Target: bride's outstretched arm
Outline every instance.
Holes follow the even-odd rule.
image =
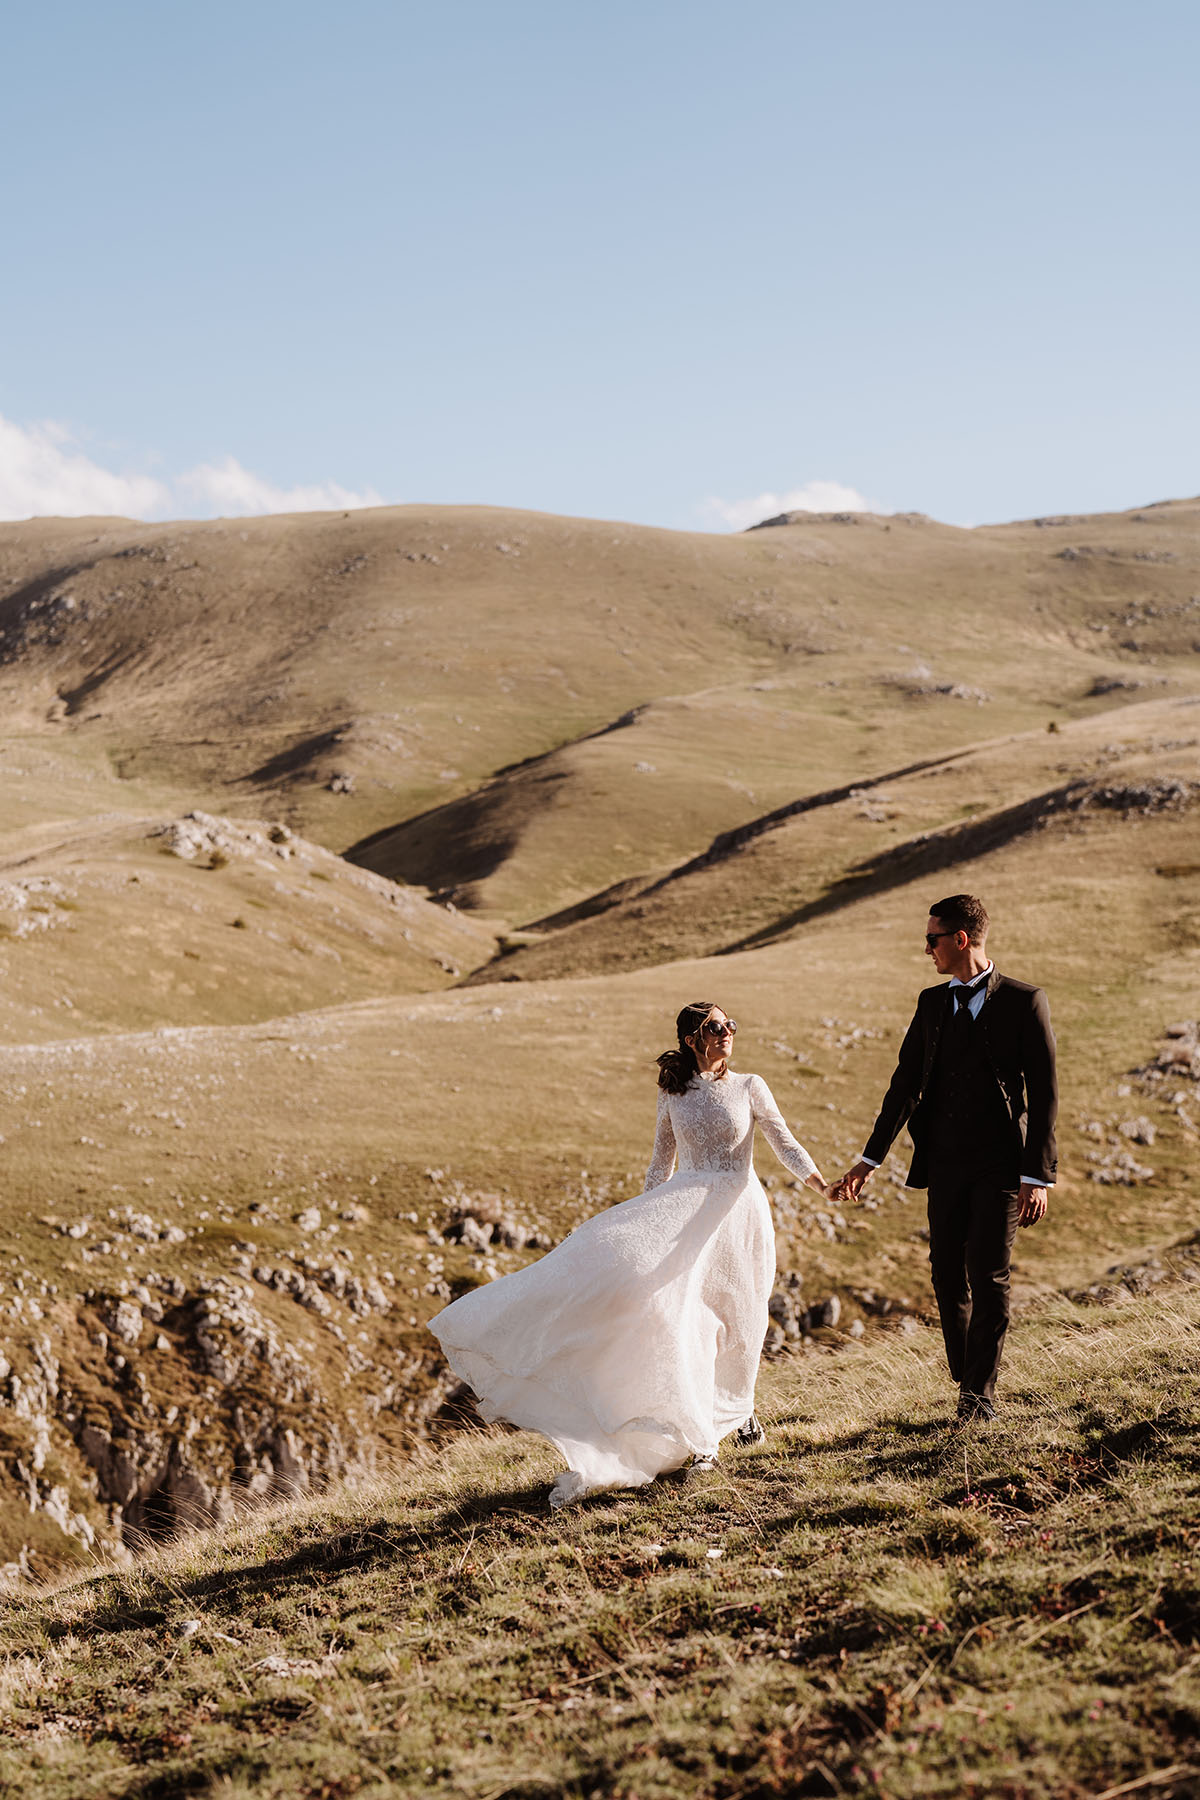
[[[660,1089],[658,1097],[658,1110],[655,1141],[650,1162],[645,1177],[644,1191],[649,1191],[669,1179],[673,1171],[676,1155],[676,1139],[670,1115],[668,1097],[665,1091]]]
[[[816,1191],[824,1192],[825,1184],[812,1157],[792,1134],[782,1116],[766,1082],[760,1076],[752,1076],[750,1083],[750,1093],[753,1113],[774,1153],[788,1169]]]

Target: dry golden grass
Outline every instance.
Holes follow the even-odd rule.
[[[1196,1429],[1200,1428],[1200,1300],[1185,1288],[1110,1313],[1057,1302],[1023,1323],[1011,1353],[1008,1412],[994,1428],[950,1429],[935,1334],[919,1332],[777,1366],[764,1382],[765,1447],[727,1457],[708,1484],[664,1479],[642,1492],[601,1496],[554,1520],[544,1510],[553,1457],[526,1436],[476,1435],[374,1486],[276,1510],[2,1607],[0,1779],[41,1800],[205,1792],[227,1796],[447,1795],[455,1800],[630,1799],[760,1800],[791,1794],[910,1797],[978,1793],[1014,1800],[1112,1800],[1126,1792],[1195,1793],[1200,1704]]]

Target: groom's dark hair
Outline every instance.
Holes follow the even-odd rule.
[[[989,916],[981,899],[971,894],[959,894],[945,898],[929,907],[930,915],[937,918],[946,929],[953,932],[965,931],[971,944],[982,945],[986,938],[989,926]]]

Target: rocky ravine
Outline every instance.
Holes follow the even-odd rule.
[[[147,1249],[154,1265],[67,1298],[51,1283],[31,1284],[18,1275],[2,1303],[10,1320],[8,1356],[0,1359],[4,1486],[16,1486],[28,1516],[10,1509],[3,1541],[7,1559],[0,1573],[11,1581],[93,1550],[120,1557],[148,1538],[225,1520],[247,1503],[297,1492],[345,1475],[373,1472],[423,1435],[454,1383],[419,1337],[398,1316],[395,1275],[357,1275],[345,1257],[298,1250],[264,1260],[260,1247],[247,1244],[233,1274],[175,1273],[184,1231],[127,1208],[84,1253],[106,1261],[132,1240]],[[89,1231],[75,1224],[62,1230],[75,1238]]]

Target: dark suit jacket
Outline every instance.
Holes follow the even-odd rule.
[[[1057,1112],[1057,1087],[1054,1040],[1046,995],[1041,989],[1002,975],[994,967],[987,980],[987,996],[976,1022],[1012,1128],[1014,1151],[1019,1153],[1020,1173],[1052,1182],[1058,1169],[1054,1129]],[[951,1012],[950,989],[945,983],[922,991],[899,1053],[897,1065],[864,1154],[881,1164],[900,1130],[908,1124],[915,1151],[905,1185],[918,1188],[928,1186],[928,1135],[930,1120],[922,1107],[943,1026]]]

